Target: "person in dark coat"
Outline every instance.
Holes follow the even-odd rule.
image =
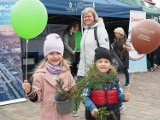
[[[123,86],[128,87],[130,84],[129,75],[128,71],[129,65],[129,50],[131,50],[131,48],[128,41],[127,40],[127,36],[126,38],[125,33],[123,29],[124,28],[119,27],[114,30],[115,35],[115,39],[112,45],[112,46],[114,50],[121,60],[124,66],[123,72],[124,72],[126,78],[125,85]]]
[[[71,61],[71,72],[74,77],[77,73],[76,57],[76,50],[77,48],[75,39],[74,34],[75,31],[74,26],[69,25],[66,30],[63,37],[64,47],[64,58],[68,60],[70,63]]]

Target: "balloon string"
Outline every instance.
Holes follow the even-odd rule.
[[[25,63],[26,61],[25,70],[25,80],[27,80],[27,72],[28,60],[28,40],[26,40],[26,59]]]
[[[128,93],[130,90],[131,85],[133,80],[134,72],[135,69],[137,65],[137,61],[136,61],[131,75],[130,84],[127,90]]]

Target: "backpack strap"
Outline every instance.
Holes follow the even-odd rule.
[[[97,43],[97,46],[100,47],[98,40],[97,33],[97,27],[94,27],[94,36]]]

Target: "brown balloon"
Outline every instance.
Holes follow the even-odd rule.
[[[141,21],[134,27],[132,31],[132,35],[131,37],[133,46],[138,53],[142,54],[146,54],[151,52],[158,48],[158,47],[160,44],[160,26],[158,22],[154,20],[148,19]]]

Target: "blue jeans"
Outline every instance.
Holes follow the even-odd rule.
[[[126,68],[124,68],[123,71],[125,75],[126,81],[125,85],[126,84],[129,84],[129,76],[128,69]]]

